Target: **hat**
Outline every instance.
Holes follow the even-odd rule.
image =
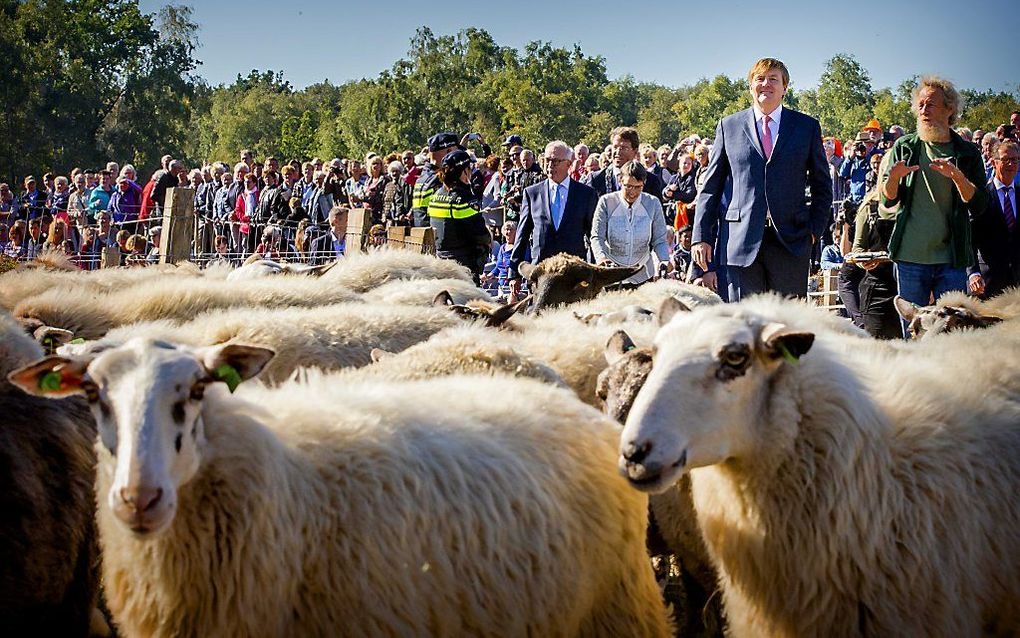
[[[865,131],[872,130],[876,130],[880,132],[883,130],[879,122],[876,118],[873,118],[860,130]]]
[[[431,136],[428,141],[428,148],[429,152],[435,152],[449,148],[459,146],[459,142],[455,134],[448,132],[444,132]]]
[[[872,140],[870,136],[866,133],[862,131],[857,134],[855,141],[862,142],[871,142]]]
[[[517,134],[510,134],[506,139],[501,146],[507,147],[514,146],[523,146],[524,144],[523,140],[521,136]]]
[[[470,155],[466,152],[462,150],[457,150],[444,157],[441,163],[442,167],[447,170],[455,169],[459,169],[469,165],[472,161]]]

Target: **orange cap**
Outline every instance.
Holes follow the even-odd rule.
[[[879,123],[879,122],[876,118],[872,118],[861,130],[863,131],[870,130],[876,130],[881,132],[883,130]]]

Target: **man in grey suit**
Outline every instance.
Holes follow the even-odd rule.
[[[781,106],[789,84],[789,72],[780,60],[765,58],[755,63],[748,75],[753,107],[722,119],[718,124],[703,189],[697,201],[692,241],[692,257],[699,267],[707,271],[717,243],[716,261],[726,269],[729,301],[737,301],[751,294],[772,290],[788,296],[806,297],[811,246],[831,222],[832,187],[818,120]],[[805,189],[810,188],[810,203],[806,200]]]

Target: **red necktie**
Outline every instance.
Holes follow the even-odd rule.
[[[765,115],[763,121],[762,144],[765,156],[767,160],[769,159],[773,150],[773,144],[772,135],[769,126],[771,120],[769,115]]]

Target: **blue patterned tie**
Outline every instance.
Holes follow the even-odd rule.
[[[1008,186],[1001,189],[1004,195],[1003,206],[1004,215],[1008,231],[1012,234],[1015,231],[1017,222],[1016,216],[1010,196],[1010,191],[1014,190],[1012,186]]]
[[[561,195],[562,189],[562,185],[556,185],[556,191],[553,203],[553,216],[554,228],[558,231],[562,218],[563,211],[562,208],[563,204]]]

